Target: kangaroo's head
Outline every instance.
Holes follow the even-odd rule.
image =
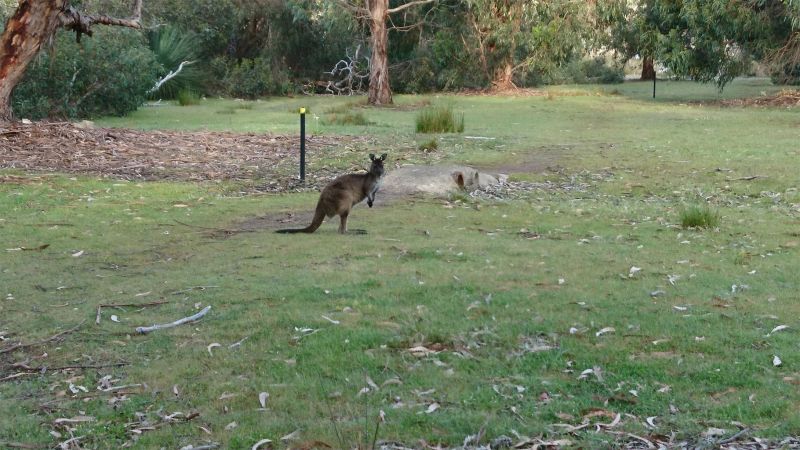
[[[384,153],[377,159],[374,154],[369,154],[370,160],[372,161],[369,172],[379,177],[383,176],[384,172],[385,172],[383,162],[386,158],[388,154]]]

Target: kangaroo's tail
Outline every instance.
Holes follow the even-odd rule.
[[[325,213],[320,202],[317,206],[314,217],[310,225],[304,228],[296,229],[284,229],[276,230],[277,233],[312,233],[318,229],[323,222],[325,217]]]

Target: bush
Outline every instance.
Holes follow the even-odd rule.
[[[460,133],[464,131],[464,116],[462,112],[457,118],[450,106],[433,106],[424,109],[419,112],[416,118],[416,132],[421,133]]]
[[[550,81],[557,83],[564,83],[587,84],[594,83],[611,84],[622,83],[624,80],[624,72],[622,68],[613,65],[609,65],[605,59],[601,57],[578,60],[572,60],[555,73]]]
[[[220,83],[219,88],[223,94],[234,97],[251,99],[269,95],[284,95],[290,91],[289,76],[268,58],[260,57],[253,59],[243,59],[238,63],[229,58],[219,57],[212,60],[212,71]]]
[[[196,43],[197,38],[194,34],[181,32],[176,27],[166,26],[160,27],[149,35],[149,47],[154,54],[157,61],[161,66],[158,76],[162,77],[175,70],[184,62],[190,62],[190,64],[185,64],[179,73],[161,86],[151,97],[168,99],[179,98],[181,91],[187,91],[200,92],[206,84],[207,73],[201,68],[203,64],[197,64],[199,58]]]
[[[40,119],[49,117],[56,118],[83,118],[104,115],[123,115],[133,111],[146,100],[146,91],[155,84],[158,65],[139,32],[115,28],[98,28],[92,38],[84,37],[79,45],[71,33],[60,33],[56,36],[54,51],[41,53],[29,67],[22,82],[16,87],[12,100],[15,115],[21,118]]]
[[[705,206],[701,207],[697,206],[692,206],[682,210],[680,214],[681,224],[683,228],[715,228],[719,223],[720,217],[718,213]]]
[[[178,92],[177,96],[177,100],[180,106],[185,106],[196,105],[200,103],[200,98],[196,92],[187,89],[185,89]]]

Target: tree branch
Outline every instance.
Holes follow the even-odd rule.
[[[399,12],[403,10],[413,6],[432,3],[437,0],[415,0],[410,2],[387,10],[387,13],[391,14],[394,13]]]
[[[76,39],[79,43],[82,33],[92,37],[92,32],[91,27],[96,24],[127,27],[137,29],[141,29],[142,0],[135,0],[132,10],[132,16],[127,19],[116,18],[104,15],[94,16],[82,13],[71,6],[63,10],[59,16],[59,20],[62,27],[76,32]]]
[[[162,79],[157,81],[156,84],[146,93],[151,94],[157,91],[167,82],[176,76],[182,71],[184,67],[195,63],[196,61],[184,61],[179,64],[177,69],[166,74]]]

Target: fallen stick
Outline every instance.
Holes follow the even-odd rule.
[[[70,329],[61,332],[54,335],[49,338],[39,341],[31,343],[25,344],[20,343],[16,344],[4,349],[0,349],[0,354],[8,353],[19,349],[24,348],[41,345],[46,343],[57,339],[62,336],[70,333],[75,331],[81,327],[85,322],[85,320],[74,327]]]
[[[116,304],[99,304],[97,308],[96,318],[95,323],[99,325],[101,317],[101,309],[105,307],[114,307],[118,308],[123,307],[138,307],[157,306],[163,304],[168,303],[168,301],[156,301],[154,302],[144,303],[134,304],[136,303]]]
[[[169,328],[181,325],[187,323],[195,321],[201,318],[209,312],[212,307],[209,305],[199,312],[191,316],[180,319],[170,323],[164,324],[158,324],[148,327],[137,327],[135,331],[139,334],[146,334],[152,331]]]

